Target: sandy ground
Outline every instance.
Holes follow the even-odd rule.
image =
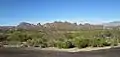
[[[41,50],[27,50],[16,48],[0,48],[0,57],[120,57],[120,48],[118,47],[119,48],[114,48],[99,50],[92,51],[88,51],[74,52],[63,52],[55,51]]]
[[[82,49],[76,48],[64,49],[54,48],[56,47],[43,48],[24,48],[27,50],[42,50],[45,51],[43,50],[50,51],[54,51],[67,52],[76,52],[85,51],[89,51],[100,50],[113,48],[120,47],[120,46],[115,46],[113,47],[110,46],[106,47],[93,47],[81,48]]]

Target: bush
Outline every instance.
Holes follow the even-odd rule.
[[[99,47],[110,46],[112,44],[106,41],[108,40],[104,38],[91,38],[93,39],[89,38],[76,38],[72,40],[75,40],[73,41],[75,46],[79,48],[94,47]]]
[[[113,38],[112,40],[111,38],[111,45],[116,46],[118,45],[118,43],[117,39]]]
[[[75,46],[79,48],[84,48],[89,46],[89,39],[83,38],[79,39],[79,38],[73,40]]]
[[[47,42],[47,47],[55,47],[55,43],[56,45],[55,40],[50,40],[48,41]]]
[[[94,38],[93,40],[92,38],[91,45],[93,47],[99,47],[110,46],[112,44],[106,41],[108,40],[104,38]]]
[[[13,32],[15,33],[11,33],[8,38],[9,41],[14,41],[25,42],[28,38],[26,33],[18,32]]]
[[[55,45],[57,46],[55,47],[62,48],[73,48],[74,46],[71,41],[57,41]]]
[[[27,42],[29,46],[38,47],[42,47],[43,48],[47,46],[47,44],[42,40],[44,39],[30,39],[28,40],[27,41]]]

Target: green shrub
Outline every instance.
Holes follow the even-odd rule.
[[[47,47],[55,47],[55,43],[56,45],[55,40],[50,40],[48,41],[47,42]]]
[[[56,47],[61,48],[73,48],[75,46],[71,43],[73,42],[67,41],[57,41],[56,43]]]
[[[92,39],[91,40],[91,46],[94,47],[99,47],[110,46],[112,44],[106,41],[108,40],[104,38],[94,38]]]
[[[42,48],[47,47],[47,44],[42,40],[44,39],[31,39],[27,40],[27,42],[29,46],[38,47],[44,47]]]
[[[75,38],[77,39],[73,39],[75,40],[73,41],[75,46],[79,48],[84,48],[89,46],[89,39],[84,38],[78,39],[80,38]]]
[[[113,38],[112,40],[111,38],[111,45],[116,46],[118,45],[117,39]]]

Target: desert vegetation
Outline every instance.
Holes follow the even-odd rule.
[[[96,47],[113,46],[117,46],[120,42],[120,30],[118,28],[106,29],[101,29],[102,26],[100,26],[100,28],[96,25],[94,26],[89,24],[81,25],[73,24],[65,22],[65,23],[58,22],[58,24],[56,21],[55,23],[42,25],[41,24],[35,25],[27,23],[22,23],[16,27],[14,27],[7,29],[3,28],[5,29],[0,29],[0,41],[2,45],[20,45],[22,47],[39,47],[44,48],[49,47],[66,48],[75,48],[73,47],[81,48],[92,47]],[[97,28],[99,29],[94,29],[94,27]],[[52,26],[53,25],[55,26]]]

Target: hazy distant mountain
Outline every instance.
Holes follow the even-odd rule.
[[[15,29],[15,26],[0,26],[0,30],[5,31],[6,30]]]
[[[120,26],[120,21],[113,21],[115,22],[111,22],[103,24],[105,26]]]
[[[94,29],[103,29],[103,26],[101,25],[94,25],[87,23],[83,24],[79,24],[79,25],[75,23],[65,22],[55,22],[51,23],[47,23],[43,25],[47,28],[49,28],[61,30],[79,30],[83,29],[81,30]]]
[[[38,29],[42,26],[38,25],[36,25],[24,22],[22,22],[15,28],[20,29],[18,28],[22,29],[26,29],[29,30],[34,29]]]
[[[15,29],[21,29],[34,30],[46,30],[44,29],[51,30],[64,30],[62,31],[67,30],[82,30],[80,29],[84,30],[85,28],[85,30],[92,29],[97,29],[110,28],[120,28],[120,21],[117,21],[106,23],[102,25],[94,25],[87,23],[83,24],[79,24],[79,25],[76,23],[64,22],[60,22],[56,21],[52,23],[48,23],[41,25],[39,22],[37,25],[25,22],[21,22],[19,25],[15,26],[0,26],[0,30],[4,30]]]
[[[120,29],[120,21],[113,21],[115,22],[111,22],[103,24],[105,30],[106,29],[115,29],[113,28],[118,29]]]
[[[43,25],[44,27],[49,28],[53,30],[73,30],[77,29],[77,24],[75,23],[63,22],[58,22],[56,21],[52,23],[47,23]]]

